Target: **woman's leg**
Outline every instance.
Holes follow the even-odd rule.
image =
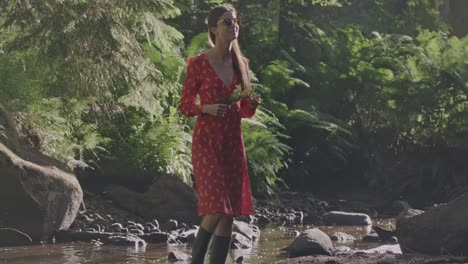
[[[231,236],[232,232],[233,218],[229,216],[223,216],[219,221],[217,226],[216,226],[214,238],[213,237],[212,247],[210,255],[210,264],[224,264],[226,260],[230,248]]]
[[[208,215],[204,216],[202,222],[200,226],[195,240],[193,244],[192,251],[192,259],[191,264],[203,264],[209,243],[212,236],[218,223],[223,216],[220,214],[214,214],[212,215]]]
[[[232,231],[233,221],[233,217],[222,215],[222,218],[220,218],[217,224],[215,231],[214,230],[215,235],[220,236],[231,237]]]
[[[215,232],[215,228],[216,228],[219,222],[220,222],[224,215],[220,213],[215,213],[217,214],[213,214],[204,216],[201,224],[200,227],[202,227],[206,230],[212,233]]]

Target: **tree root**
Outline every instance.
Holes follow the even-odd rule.
[[[30,242],[32,242],[32,241],[31,237],[27,234],[16,229],[12,228],[0,228],[0,230],[11,230],[16,232],[24,236],[29,239]]]

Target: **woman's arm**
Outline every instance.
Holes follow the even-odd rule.
[[[182,114],[188,117],[198,116],[198,115],[202,114],[201,107],[196,104],[196,98],[200,85],[198,78],[197,78],[200,66],[195,63],[193,58],[189,58],[187,62],[187,67],[185,79],[183,85],[179,108]]]
[[[224,115],[227,109],[227,104],[207,104],[202,106],[196,105],[196,97],[198,93],[199,88],[201,84],[198,78],[199,76],[201,66],[193,58],[189,58],[187,65],[187,70],[183,86],[181,98],[179,108],[182,114],[188,117],[199,116],[197,115],[206,114],[219,117]]]
[[[259,104],[259,98],[252,98],[248,97],[240,100],[240,114],[242,118],[250,118],[254,116],[256,112],[257,107]]]
[[[254,116],[256,111],[256,109],[260,102],[260,98],[252,98],[248,97],[240,100],[240,114],[242,118],[250,118]],[[249,65],[247,59],[244,58],[244,62],[247,69],[247,73],[249,73]],[[250,77],[250,73],[248,77],[249,79]]]

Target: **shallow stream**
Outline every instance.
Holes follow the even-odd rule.
[[[180,251],[190,254],[191,244],[179,244],[175,245],[157,244],[149,244],[143,248],[135,248],[116,246],[95,245],[91,243],[75,242],[77,243],[49,244],[19,247],[0,247],[0,263],[31,264],[66,264],[89,263],[93,264],[112,263],[144,264],[155,263],[167,264],[172,262],[168,261],[168,255],[170,251]],[[278,227],[266,227],[261,229],[260,239],[254,243],[253,248],[245,250],[231,250],[228,263],[236,263],[235,261],[238,257],[243,256],[243,264],[251,264],[270,263],[274,261],[286,258],[286,256],[282,253],[282,249],[290,244],[294,238],[292,234],[295,230],[301,231],[315,226],[297,226],[284,228]],[[347,246],[353,249],[368,249],[381,245],[377,243],[366,243],[360,242],[362,237],[370,232],[370,226],[366,228],[353,226],[349,227],[331,227],[318,227],[327,234],[331,234],[335,232],[344,232],[352,235],[356,238],[355,242],[344,244],[333,244]],[[181,261],[176,263],[184,264],[189,262]]]

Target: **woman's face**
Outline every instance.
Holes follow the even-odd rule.
[[[238,38],[239,31],[239,27],[237,15],[235,12],[229,11],[227,12],[226,12],[218,18],[216,27],[214,28],[213,29],[217,39],[216,42],[220,41],[229,43]]]

